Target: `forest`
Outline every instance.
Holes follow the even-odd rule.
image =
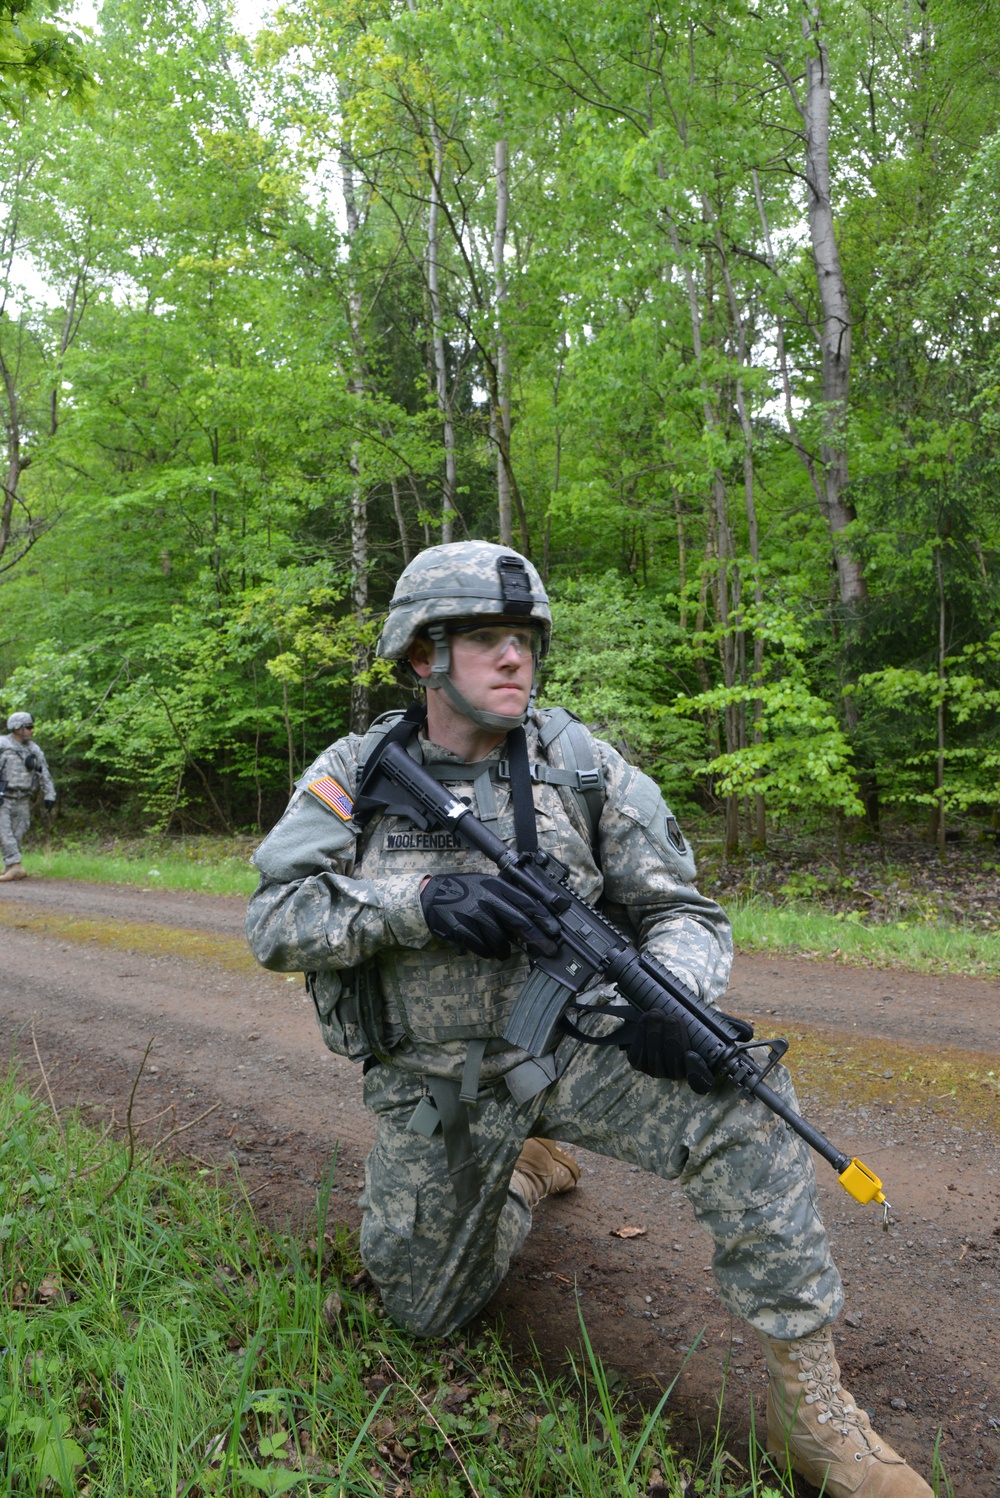
[[[398,570],[424,545],[476,536],[509,543],[535,560],[553,597],[555,641],[539,700],[565,703],[655,775],[678,811],[716,817],[728,853],[766,846],[770,831],[798,818],[861,837],[892,817],[933,840],[1000,829],[1000,11],[994,0],[810,0],[772,5],[583,0],[290,0],[247,19],[220,0],[107,0],[87,27],[26,0],[0,3],[0,394],[6,474],[0,514],[0,710],[30,709],[68,810],[169,832],[248,832],[271,825],[303,769],[328,742],[404,700],[373,651]]]

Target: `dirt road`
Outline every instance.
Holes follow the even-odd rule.
[[[360,1105],[358,1069],[323,1051],[301,982],[257,970],[242,943],[242,901],[34,879],[0,891],[0,1044],[37,1075],[36,1047],[59,1103],[78,1101],[96,1120],[114,1109],[121,1120],[140,1059],[153,1040],[135,1109],[139,1121],[162,1115],[145,1133],[173,1130],[213,1109],[172,1144],[201,1160],[237,1164],[256,1207],[270,1219],[302,1218],[332,1151],[337,1155],[333,1211],[351,1225],[371,1128]],[[870,1410],[887,1437],[929,1474],[935,1438],[956,1496],[1000,1494],[1000,1117],[961,1122],[939,1100],[905,1110],[894,1100],[892,1073],[854,1099],[842,1088],[835,1100],[799,1089],[804,1112],[844,1148],[865,1158],[886,1180],[894,1209],[892,1231],[883,1235],[879,1211],[855,1206],[820,1162],[824,1212],[849,1295],[839,1339],[846,1384]],[[750,1394],[761,1418],[765,1379],[754,1339],[720,1305],[707,1270],[710,1245],[674,1186],[595,1156],[585,1156],[580,1190],[541,1207],[529,1243],[483,1319],[505,1319],[507,1344],[527,1359],[532,1339],[552,1369],[579,1340],[575,1290],[592,1340],[607,1364],[650,1395],[681,1371],[671,1405],[678,1440],[691,1445],[716,1422],[718,1401],[737,1456],[746,1435]],[[739,957],[728,1003],[768,1032],[857,1045],[861,1036],[879,1036],[919,1064],[944,1044],[1000,1072],[997,990],[993,984],[771,958]],[[646,1229],[641,1237],[614,1237],[624,1225]]]

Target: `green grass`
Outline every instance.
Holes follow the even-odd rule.
[[[736,944],[742,951],[779,953],[837,960],[851,964],[995,978],[1000,975],[1000,937],[957,926],[929,922],[865,924],[859,919],[815,912],[803,902],[793,902],[777,907],[768,902],[753,899],[728,902],[727,908],[732,920]]]
[[[139,840],[101,845],[90,841],[72,845],[58,844],[25,849],[25,865],[31,876],[192,891],[203,893],[249,897],[257,883],[257,875],[248,860],[256,840],[192,839],[179,840]]]
[[[359,1266],[355,1242],[342,1230],[325,1232],[328,1185],[319,1194],[315,1230],[300,1236],[266,1232],[245,1202],[204,1170],[170,1168],[156,1156],[92,1131],[77,1114],[57,1116],[12,1075],[0,1084],[0,1495],[87,1494],[92,1498],[203,1498],[209,1494],[424,1495],[428,1498],[636,1498],[636,1494],[716,1494],[720,1498],[778,1498],[790,1492],[755,1455],[748,1471],[733,1468],[719,1438],[696,1472],[670,1447],[666,1420],[615,1395],[583,1329],[582,1351],[565,1382],[554,1386],[533,1369],[518,1376],[495,1339],[414,1342],[389,1324]]]

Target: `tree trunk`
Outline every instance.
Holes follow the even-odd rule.
[[[403,508],[397,480],[393,477],[390,481],[394,515],[395,516],[404,566],[408,564],[411,558],[411,553]]]
[[[0,510],[0,565],[10,545],[13,532],[13,514],[22,467],[21,448],[21,429],[19,399],[13,375],[5,357],[0,350],[0,372],[2,376],[5,398],[6,464],[3,500]]]
[[[368,652],[362,634],[368,607],[368,528],[367,495],[361,470],[360,444],[353,443],[349,461],[352,478],[350,501],[350,557],[351,609],[358,627],[353,656],[350,701],[350,730],[358,734],[366,732],[370,718],[369,693],[364,680],[369,665]],[[353,275],[349,271],[348,286],[348,317],[352,342],[352,366],[347,383],[352,393],[361,396],[365,387],[362,355],[361,294]],[[340,149],[340,163],[350,254],[356,250],[360,231],[353,163],[345,144]]]
[[[822,319],[820,334],[823,412],[822,417],[823,511],[829,527],[837,569],[841,604],[849,614],[868,595],[863,572],[844,534],[856,515],[847,497],[849,478],[846,448],[852,321],[836,236],[830,177],[830,136],[831,76],[819,5],[811,2],[802,24],[805,38],[814,48],[806,63],[806,95],[801,107],[805,133],[805,158],[810,234]]]
[[[559,394],[563,371],[563,363],[560,357],[553,384],[554,442],[554,453],[553,476],[549,503],[546,508],[543,537],[543,553],[541,571],[543,583],[547,584],[549,575],[551,537],[552,499],[559,490],[561,475],[562,438],[559,417]],[[565,347],[564,339],[560,344]]]
[[[825,500],[823,487],[813,455],[802,440],[795,414],[795,405],[787,356],[784,319],[779,315],[776,319],[775,342],[778,367],[781,378],[786,426],[793,446],[809,478],[818,506],[822,513]],[[766,263],[777,280],[779,273],[766,210],[761,192],[758,173],[755,168],[752,174],[755,197],[764,240]],[[819,341],[819,329],[811,326],[811,330]]]
[[[31,463],[31,457],[24,455],[22,444],[23,433],[21,400],[14,373],[0,347],[0,377],[2,381],[5,439],[6,469],[0,506],[0,573],[8,571],[20,561],[49,527],[50,521],[33,518],[24,499],[18,492],[21,478]],[[15,508],[21,512],[21,520],[15,524]],[[10,323],[4,318],[0,331]]]
[[[443,143],[437,124],[432,115],[430,125],[433,147],[433,162],[428,219],[427,256],[427,281],[430,300],[437,400],[442,422],[445,453],[445,473],[442,498],[441,541],[448,544],[453,538],[453,520],[456,513],[457,475],[453,416],[449,386],[440,292],[440,266],[439,223],[444,163]]]
[[[517,516],[521,542],[521,549],[525,556],[531,556],[526,510],[512,464],[509,439],[509,430],[502,421],[495,421],[491,420],[490,434],[497,447],[498,459],[504,470],[514,510]],[[501,410],[500,388],[497,364],[490,351],[485,350],[480,344],[483,355],[483,363],[492,412]]]
[[[496,209],[493,254],[496,340],[497,406],[491,406],[491,433],[497,449],[497,477],[499,533],[501,544],[513,546],[511,488],[500,440],[509,454],[511,423],[510,418],[509,353],[503,319],[507,293],[505,254],[509,207],[508,148],[505,138],[495,143]]]
[[[711,534],[715,536],[716,570],[716,614],[721,634],[720,653],[724,685],[728,688],[734,685],[736,678],[736,645],[730,625],[729,593],[731,582],[732,546],[728,515],[728,503],[724,475],[719,467],[714,469],[709,509]],[[666,215],[672,244],[685,278],[695,362],[700,370],[702,365],[702,321],[696,284],[690,269],[683,258],[675,223],[668,210]],[[732,857],[739,851],[739,797],[732,792],[725,796],[725,854]],[[733,704],[728,704],[723,715],[727,753],[733,753],[738,747],[738,716]],[[703,385],[702,394],[703,417],[706,431],[718,430],[719,420],[707,387]],[[706,286],[706,306],[711,311],[712,299],[711,285]]]
[[[749,550],[755,567],[754,584],[754,599],[759,619],[763,606],[763,592],[759,569],[759,535],[756,509],[753,432],[747,409],[742,376],[736,376],[734,393],[735,405],[743,439],[744,501],[747,521]],[[735,293],[723,239],[716,216],[707,197],[702,194],[703,211],[714,227],[716,247],[719,255],[736,342],[738,368],[742,369],[747,365],[748,345],[746,321]],[[754,792],[752,845],[760,852],[766,848],[766,808],[764,798],[759,792]],[[764,644],[759,626],[754,632],[752,673],[755,685],[759,685],[763,676]],[[762,704],[759,696],[752,700],[752,736],[754,745],[762,744]],[[745,632],[740,628],[740,645],[745,652]],[[745,739],[745,710],[741,737]]]
[[[679,627],[683,635],[687,633],[687,544],[682,504],[679,490],[674,486],[673,494],[677,544],[679,592]]]
[[[945,766],[945,697],[946,675],[946,600],[943,582],[942,551],[940,535],[934,548],[939,607],[938,636],[938,699],[936,721],[937,749],[935,767],[936,820],[935,825],[936,838],[939,860],[944,861],[946,857]]]

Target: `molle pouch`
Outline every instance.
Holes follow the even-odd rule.
[[[314,1003],[323,1040],[328,1049],[353,1061],[360,1061],[380,1050],[379,1035],[371,1032],[375,1029],[371,989],[372,980],[377,981],[377,976],[368,972],[369,963],[361,967],[340,972],[327,971],[305,974],[306,987]]]
[[[378,972],[385,1000],[386,1018],[390,1026],[398,1024],[416,1044],[435,1044],[501,1037],[530,972],[529,960],[520,951],[503,961],[459,954],[446,944],[434,942],[423,949],[394,949],[382,953]]]

